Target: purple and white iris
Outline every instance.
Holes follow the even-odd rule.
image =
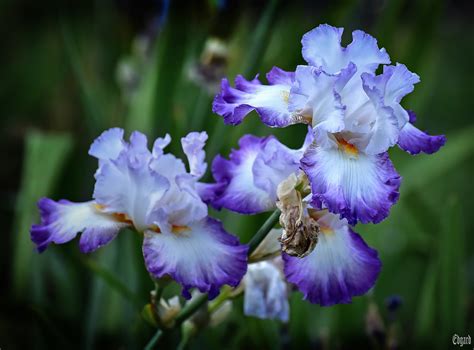
[[[365,294],[374,284],[382,267],[376,251],[368,246],[357,233],[352,230],[346,219],[341,219],[327,210],[319,208],[312,213],[320,229],[317,243],[313,251],[303,258],[295,257],[282,253],[286,280],[296,286],[310,302],[326,306],[338,303],[350,303],[353,297]],[[311,140],[311,131],[302,149],[292,150],[283,145],[275,138],[259,138],[247,135],[240,140],[240,149],[233,150],[228,161],[218,155],[214,161],[212,170],[217,183],[208,185],[208,191],[214,190],[213,195],[209,195],[210,204],[218,208],[224,208],[244,214],[263,212],[276,209],[278,199],[278,185],[295,179],[288,188],[296,193],[297,181],[297,174],[301,175],[299,168],[299,161]],[[308,215],[313,205],[303,198],[301,202],[304,215]],[[264,244],[281,249],[275,234],[267,236],[276,241]],[[273,318],[277,316],[262,311],[260,314]],[[262,162],[265,158],[279,161]],[[266,304],[277,305],[267,299]],[[271,252],[267,252],[262,255],[272,256]],[[268,143],[271,141],[272,146],[269,150]],[[263,182],[268,186],[260,186]],[[239,191],[243,187],[247,191]]]
[[[152,276],[158,278],[169,275],[182,285],[184,297],[190,298],[190,288],[195,288],[213,298],[219,293],[219,288],[225,284],[237,286],[247,270],[247,246],[239,244],[238,239],[226,232],[220,222],[208,216],[208,207],[201,199],[195,187],[206,170],[205,155],[203,150],[208,134],[192,132],[180,140],[189,163],[189,173],[182,161],[171,154],[164,154],[163,150],[171,140],[168,135],[155,141],[151,153],[148,148],[146,136],[138,132],[131,133],[130,142],[124,142],[122,129],[115,128],[106,131],[93,142],[88,153],[100,161],[95,175],[96,181],[92,201],[77,204],[64,200],[56,201],[46,198],[41,199],[38,204],[41,214],[41,224],[31,226],[31,238],[41,253],[51,243],[61,244],[70,241],[81,231],[79,246],[82,252],[87,253],[94,251],[114,239],[122,228],[131,227],[144,234],[143,253],[146,266]]]
[[[311,182],[313,205],[318,208],[325,208],[354,224],[358,221],[378,223],[388,216],[390,208],[398,200],[401,178],[394,168],[387,154],[389,148],[396,145],[411,154],[436,152],[445,142],[445,136],[431,136],[414,127],[414,115],[399,105],[403,97],[413,91],[414,85],[420,81],[418,75],[412,73],[402,64],[390,65],[390,59],[384,48],[380,49],[373,37],[361,31],[354,31],[352,35],[353,41],[346,47],[340,46],[343,29],[325,25],[321,25],[302,36],[302,54],[308,65],[298,66],[294,72],[287,72],[275,67],[267,75],[268,85],[264,85],[256,78],[249,82],[239,75],[235,80],[235,88],[231,87],[225,78],[222,82],[221,91],[214,100],[213,111],[223,117],[227,124],[239,124],[250,111],[255,110],[265,124],[271,127],[283,127],[297,123],[306,123],[311,125],[314,135],[314,142],[299,163]],[[376,75],[376,69],[383,64],[383,73]]]
[[[245,135],[239,141],[240,148],[231,152],[228,160],[219,155],[214,158],[212,165],[212,173],[216,182],[215,184],[198,184],[201,197],[218,209],[224,208],[245,214],[254,214],[274,209],[277,198],[276,189],[280,182],[298,170],[304,151],[312,141],[312,132],[308,132],[305,142],[301,149],[293,150],[280,143],[274,136],[261,138],[251,135]]]

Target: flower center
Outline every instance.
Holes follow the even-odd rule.
[[[128,215],[124,213],[120,213],[116,212],[118,213],[110,213],[110,215],[114,217],[114,219],[118,221],[119,222],[126,223],[132,226],[135,226],[133,222],[128,216]],[[178,235],[190,230],[190,227],[186,226],[178,225],[172,225],[171,233]],[[161,228],[156,225],[151,225],[149,229],[157,233],[162,233]],[[99,212],[103,212],[105,208],[105,206],[100,204],[95,203],[95,207]]]
[[[176,225],[172,225],[172,227],[171,232],[174,234],[179,235],[190,230],[190,227],[186,226]],[[149,228],[153,231],[157,233],[162,233],[161,229],[157,225],[153,225]]]
[[[334,234],[334,233],[333,229],[327,226],[323,225],[320,224],[320,233],[327,235],[330,235]]]
[[[347,154],[354,157],[357,157],[359,152],[357,148],[357,147],[352,144],[341,138],[337,138],[337,140],[339,148]]]

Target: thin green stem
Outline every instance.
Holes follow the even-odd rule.
[[[223,291],[220,293],[218,297],[209,304],[208,309],[209,314],[211,314],[215,311],[227,300],[231,297],[232,291],[233,289],[229,286],[225,286]]]
[[[163,331],[161,329],[157,329],[157,330],[154,336],[153,336],[145,347],[144,350],[152,350],[155,346],[159,340],[162,336],[163,335]]]
[[[159,284],[159,282],[155,281],[154,282],[155,286],[154,295],[155,300],[157,305],[159,305],[161,297],[165,288],[165,286]]]
[[[255,250],[265,237],[275,225],[278,221],[281,213],[279,209],[276,209],[266,221],[252,238],[249,243],[249,250],[248,255],[250,256],[253,252]]]
[[[200,295],[194,300],[185,306],[177,316],[175,320],[175,327],[176,327],[180,326],[183,322],[194,314],[208,299],[208,298],[207,294],[204,294]]]
[[[180,341],[177,347],[177,350],[184,350],[186,347],[189,341],[193,335],[195,331],[193,328],[193,326],[191,326],[191,328],[186,329],[186,325],[182,328],[184,328],[182,331],[182,336]]]

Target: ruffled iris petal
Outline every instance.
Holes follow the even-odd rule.
[[[341,149],[336,148],[324,149],[320,147],[310,147],[301,161],[302,168],[307,175],[311,183],[313,204],[318,208],[327,207],[331,212],[339,214],[348,220],[350,224],[354,224],[358,221],[365,223],[371,222],[375,223],[379,222],[388,216],[391,206],[398,200],[401,178],[392,165],[387,153],[372,156],[361,153],[352,155]]]
[[[198,178],[202,177],[206,171],[207,165],[205,161],[205,152],[203,149],[208,136],[206,132],[191,132],[185,137],[181,139],[183,150],[186,155],[187,156],[190,168],[190,174]]]
[[[42,198],[38,203],[41,216],[41,224],[31,226],[31,239],[36,244],[38,252],[44,251],[50,243],[62,244],[74,239],[79,232],[82,232],[80,243],[81,250],[85,253],[91,252],[110,242],[118,233],[121,228],[128,226],[127,223],[119,221],[111,215],[105,214],[97,209],[95,202],[74,203],[69,201],[63,200],[57,202],[47,198]]]
[[[353,297],[365,294],[375,283],[381,269],[381,262],[376,251],[368,246],[357,233],[353,232],[347,225],[347,221],[338,219],[335,215],[328,213],[318,220],[322,228],[317,244],[313,252],[304,258],[293,257],[283,253],[284,265],[284,270],[287,280],[295,285],[304,295],[308,301],[325,306],[342,303],[350,303]]]
[[[211,203],[215,207],[219,209],[223,207],[244,214],[252,214],[272,210],[276,204],[276,190],[279,183],[292,173],[298,170],[301,151],[289,149],[280,143],[273,137],[260,138],[250,135],[246,135],[239,140],[240,149],[231,151],[229,161],[220,156],[215,157],[212,167],[212,171],[217,184],[201,185],[201,192]]]
[[[123,141],[124,130],[119,128],[111,128],[111,129],[104,131],[99,137],[95,139],[91,146],[89,150],[90,155],[99,159],[105,160],[109,160],[116,159],[119,155],[126,147],[124,140]]]
[[[384,70],[382,74],[376,76],[371,74],[363,74],[362,78],[364,82],[364,86],[377,91],[383,104],[391,108],[398,122],[400,128],[404,126],[409,120],[409,113],[400,104],[402,98],[414,90],[414,85],[418,83],[420,79],[418,75],[409,71],[405,65],[397,63],[397,66],[384,66]]]
[[[148,166],[149,156],[145,155],[140,152],[140,143],[138,143],[136,153],[129,152],[121,154],[117,160],[111,161],[102,165],[96,175],[96,182],[94,190],[94,197],[99,204],[103,205],[106,212],[115,213],[121,213],[132,219],[135,226],[139,231],[154,223],[154,218],[149,215],[152,211],[157,201],[161,199],[166,192],[170,187],[170,182],[163,176],[154,171]]]
[[[431,136],[423,132],[414,126],[410,123],[406,123],[402,129],[399,136],[398,145],[399,147],[410,154],[415,155],[421,152],[428,154],[436,153],[446,142],[446,137],[442,135]]]
[[[366,122],[370,128],[366,132],[359,135],[355,132],[353,138],[347,140],[369,155],[374,155],[382,153],[386,151],[397,143],[400,130],[400,126],[393,109],[385,104],[383,92],[367,83],[365,78],[369,77],[368,74],[362,76],[364,90],[369,98],[369,101],[364,105],[368,108],[360,108],[350,116],[363,125],[364,118],[371,116],[373,117]]]
[[[248,113],[254,110],[258,113],[264,123],[273,127],[283,127],[295,123],[288,110],[288,99],[291,83],[294,78],[294,73],[284,71],[275,67],[267,75],[270,85],[262,85],[257,76],[254,80],[248,81],[240,75],[235,78],[235,88],[231,87],[227,79],[223,79],[221,86],[221,91],[215,98],[213,104],[213,112],[224,117],[225,123],[235,125],[240,124]]]
[[[190,299],[190,288],[196,288],[203,293],[208,293],[211,300],[219,293],[219,288],[225,284],[236,287],[245,274],[247,267],[247,253],[248,247],[240,244],[237,238],[227,233],[220,222],[210,218],[191,224],[188,228],[184,228],[176,233],[157,233],[150,231],[145,232],[143,251],[145,262],[148,270],[156,279],[168,274],[183,286],[183,296]]]
[[[310,65],[322,68],[325,72],[333,74],[337,73],[347,66],[351,62],[357,66],[358,75],[364,72],[374,72],[379,64],[386,64],[390,63],[390,59],[384,48],[379,49],[375,38],[361,31],[354,31],[352,34],[353,41],[345,48],[341,46],[341,39],[344,28],[338,28],[323,24],[305,34],[302,39],[302,43],[303,47],[302,52],[304,58]]]
[[[300,113],[308,113],[312,120],[312,125],[322,130],[329,132],[340,132],[344,127],[344,107],[341,102],[340,96],[336,90],[336,83],[340,78],[339,76],[329,75],[322,71],[310,66],[298,66],[295,75],[296,84],[291,88],[290,99],[290,110],[295,111],[301,110]]]

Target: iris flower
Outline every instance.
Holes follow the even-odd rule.
[[[316,244],[302,245],[305,251],[297,256],[293,256],[281,250],[278,235],[284,249],[282,232],[275,235],[275,230],[265,238],[262,244],[270,248],[257,249],[254,254],[258,253],[260,260],[266,257],[273,258],[275,253],[282,255],[285,279],[296,286],[310,302],[326,306],[341,303],[351,303],[352,297],[365,294],[375,283],[381,268],[381,263],[375,250],[368,246],[352,228],[346,219],[341,219],[324,208],[314,208],[310,200],[311,196],[301,196],[297,188],[302,187],[298,179],[306,177],[299,169],[299,162],[312,140],[312,130],[310,130],[302,149],[294,150],[286,147],[273,137],[260,138],[248,135],[242,137],[239,148],[232,151],[228,160],[218,155],[214,160],[212,170],[217,183],[207,185],[208,196],[207,200],[218,209],[223,207],[242,214],[257,213],[273,210],[279,207],[291,220],[309,224],[310,234],[317,234]],[[245,293],[261,294],[262,308],[255,316],[283,319],[286,293],[265,294],[265,289],[254,283],[256,290]],[[297,208],[296,212],[286,211],[286,208]],[[280,217],[280,221],[284,227],[287,220]],[[267,284],[272,276],[267,274]],[[301,237],[296,237],[296,242],[301,241]],[[278,295],[280,300],[274,300]]]
[[[107,244],[114,239],[122,228],[129,227],[143,234],[143,254],[146,267],[154,279],[169,275],[183,286],[183,296],[190,298],[190,289],[195,288],[213,298],[219,293],[219,288],[225,284],[237,286],[246,271],[248,247],[240,244],[237,238],[226,232],[219,221],[208,216],[208,208],[197,193],[198,181],[206,170],[204,146],[208,134],[192,132],[180,140],[189,163],[189,172],[181,160],[170,154],[164,154],[163,149],[172,141],[168,135],[155,141],[151,153],[147,147],[147,137],[139,132],[131,133],[130,142],[124,142],[122,129],[115,128],[106,131],[94,141],[88,153],[98,159],[99,166],[95,174],[96,181],[92,201],[76,203],[65,200],[56,201],[46,198],[41,199],[38,204],[41,214],[41,224],[31,226],[31,238],[41,253],[51,243],[62,244],[74,239],[78,233],[82,232],[79,243],[82,252],[89,253]]]
[[[321,25],[302,36],[302,54],[308,65],[299,65],[294,72],[287,72],[275,67],[267,74],[268,85],[263,85],[257,77],[249,82],[241,76],[235,78],[235,88],[231,87],[227,79],[222,80],[221,90],[214,100],[213,111],[222,116],[227,124],[238,124],[254,109],[265,124],[271,127],[284,127],[298,123],[310,124],[314,134],[314,143],[307,150],[300,162],[301,167],[310,179],[312,191],[312,203],[315,208],[326,208],[354,225],[357,221],[378,223],[388,216],[391,206],[398,200],[401,178],[390,161],[387,150],[395,145],[411,154],[436,152],[445,142],[445,136],[431,136],[414,127],[415,117],[413,112],[405,110],[400,104],[403,97],[412,92],[419,78],[402,64],[390,65],[390,59],[385,49],[379,49],[377,42],[373,37],[361,31],[353,31],[352,42],[346,47],[340,46],[343,29],[325,25]],[[383,72],[377,76],[376,71],[383,64]]]

